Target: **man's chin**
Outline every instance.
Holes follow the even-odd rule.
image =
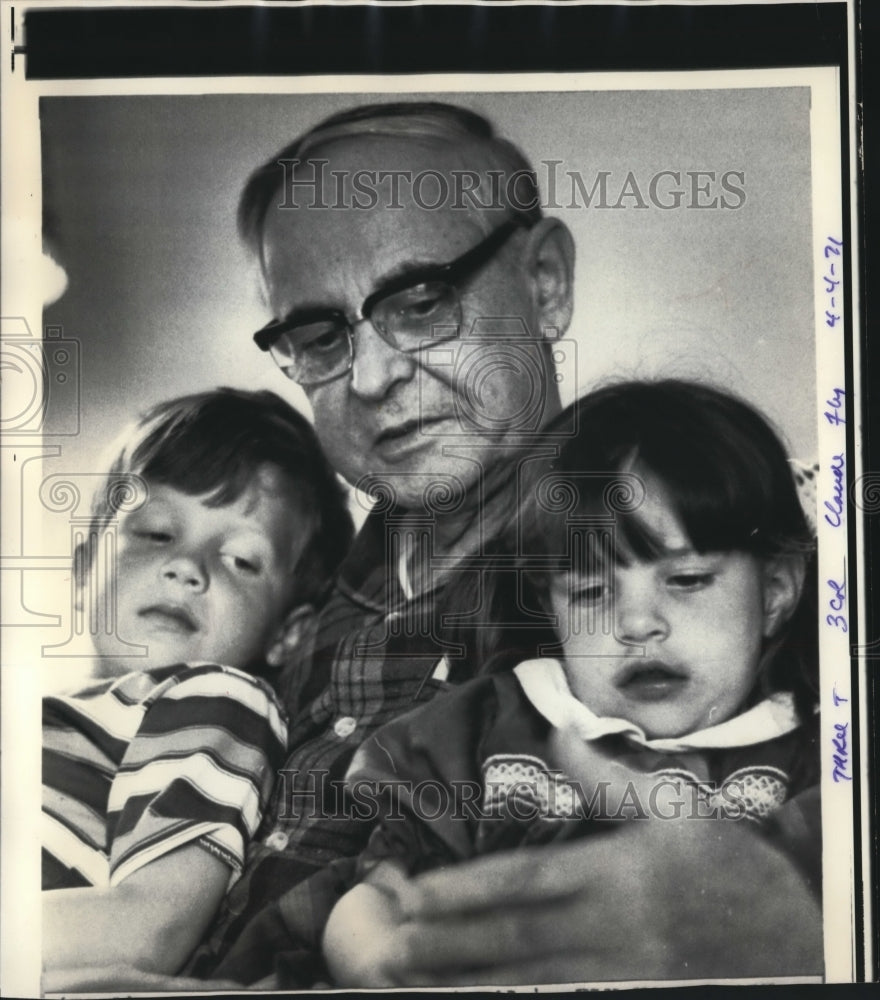
[[[405,464],[396,465],[377,462],[371,471],[354,484],[377,504],[387,508],[399,506],[409,510],[425,510],[430,513],[443,514],[456,512],[473,497],[479,498],[479,485],[486,463],[479,455],[470,456],[461,439],[452,439],[445,441],[438,440],[429,447],[422,449]]]

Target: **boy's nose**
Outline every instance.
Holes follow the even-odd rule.
[[[189,592],[198,593],[204,592],[207,588],[209,576],[200,562],[186,555],[176,555],[166,561],[163,566],[161,571],[163,579],[175,582],[182,586]]]

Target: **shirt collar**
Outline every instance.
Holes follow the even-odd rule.
[[[597,716],[574,696],[569,686],[561,664],[557,660],[544,658],[525,661],[513,670],[526,697],[538,712],[556,728],[571,728],[586,742],[614,734],[622,735],[636,744],[660,751],[677,751],[751,745],[767,741],[795,729],[799,724],[792,696],[789,692],[775,693],[754,707],[724,722],[681,737],[649,739],[640,727],[624,719]]]

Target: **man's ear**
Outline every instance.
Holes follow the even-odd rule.
[[[541,334],[546,327],[555,327],[559,335],[563,335],[570,324],[573,308],[573,274],[575,254],[574,242],[568,228],[561,220],[545,217],[529,230],[524,259],[531,286],[531,291],[540,328],[536,333]]]
[[[763,634],[766,639],[776,635],[794,612],[800,599],[804,583],[806,564],[805,557],[797,555],[773,557],[764,564],[764,619]]]
[[[267,664],[272,667],[280,668],[288,662],[290,656],[302,642],[307,622],[314,616],[315,610],[311,604],[295,607],[286,617],[269,647],[265,657]]]

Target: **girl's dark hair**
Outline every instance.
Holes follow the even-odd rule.
[[[758,696],[777,690],[793,691],[800,714],[811,712],[817,697],[816,583],[813,533],[800,504],[787,454],[776,432],[754,408],[726,392],[702,384],[676,380],[626,382],[610,385],[579,399],[548,426],[539,446],[555,445],[553,458],[528,464],[533,469],[515,524],[493,544],[498,569],[484,574],[482,599],[490,621],[528,620],[530,611],[549,613],[549,582],[570,555],[572,525],[613,520],[614,558],[652,560],[663,552],[662,540],[653,536],[637,513],[644,490],[641,474],[649,473],[661,483],[667,500],[696,551],[743,551],[765,560],[777,557],[801,558],[807,566],[804,590],[796,610],[764,651]],[[490,670],[508,666],[526,651],[509,629],[488,626],[478,634],[479,654]],[[600,531],[588,539],[609,538]],[[597,542],[593,557],[603,558]],[[501,564],[515,564],[516,574]],[[473,595],[462,594],[461,600],[474,600]]]
[[[102,530],[130,498],[132,474],[193,496],[208,495],[210,506],[223,506],[235,502],[255,480],[260,466],[268,463],[278,468],[297,490],[291,517],[297,517],[310,537],[294,571],[296,578],[291,606],[320,600],[352,540],[353,528],[343,489],[323,454],[313,428],[305,418],[273,392],[220,388],[159,403],[123,432],[114,449],[103,488],[96,491],[92,507],[92,534]]]

